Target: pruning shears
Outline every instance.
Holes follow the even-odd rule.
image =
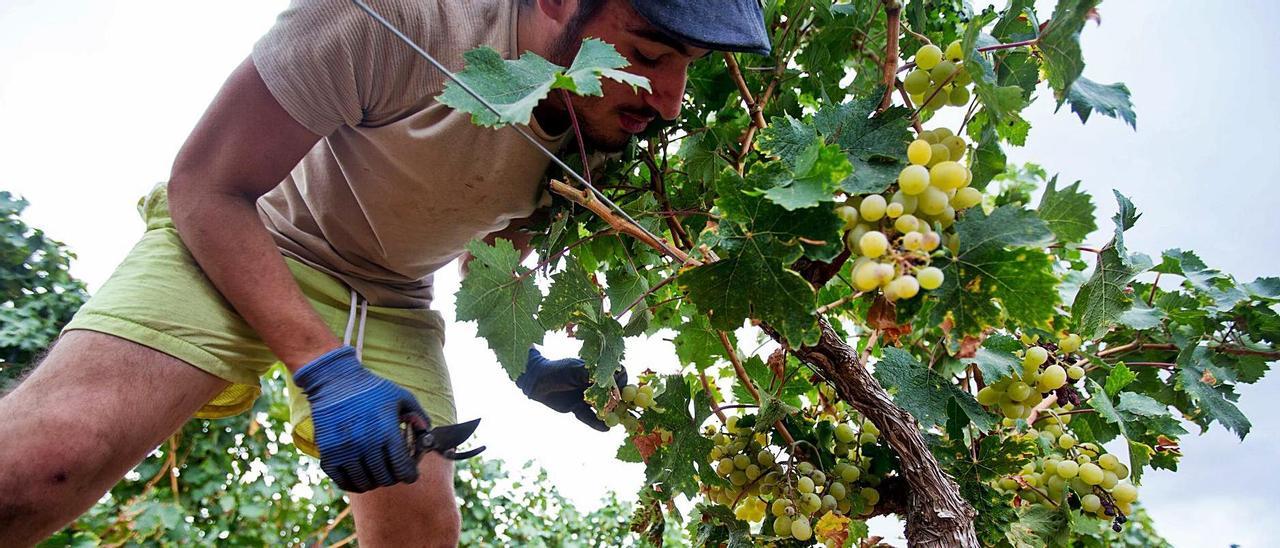
[[[426,454],[430,452],[436,452],[445,458],[451,460],[461,460],[473,457],[485,450],[485,445],[461,452],[457,451],[457,447],[467,440],[478,427],[480,419],[475,419],[466,422],[432,428],[427,417],[427,427],[421,429],[408,425],[404,428],[405,442],[412,458],[419,460]]]

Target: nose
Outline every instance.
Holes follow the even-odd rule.
[[[678,117],[681,109],[685,90],[687,74],[687,64],[680,64],[676,69],[653,75],[650,79],[651,91],[643,94],[646,104],[666,120],[673,120]]]

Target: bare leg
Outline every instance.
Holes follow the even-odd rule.
[[[46,538],[90,508],[110,487],[229,383],[168,355],[117,337],[87,330],[71,330],[59,339],[42,364],[26,380],[0,401],[0,546],[27,546]]]
[[[453,463],[434,453],[424,456],[419,466],[420,478],[414,483],[381,488],[360,494],[350,494],[358,537],[362,546],[424,547],[457,546],[460,529],[460,515],[453,494]]]

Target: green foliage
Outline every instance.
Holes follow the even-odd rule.
[[[62,327],[74,314],[87,298],[84,284],[69,273],[70,262],[76,257],[63,244],[47,237],[43,231],[29,226],[19,217],[29,202],[0,190],[0,393],[8,383],[18,378],[39,354],[50,345]]]
[[[1029,0],[1015,0],[974,13],[967,3],[911,0],[903,5],[900,47],[904,62],[928,40],[942,49],[957,41],[958,77],[929,75],[935,87],[959,78],[973,83],[962,124],[937,134],[932,108],[911,109],[882,87],[888,19],[880,2],[829,4],[785,0],[765,5],[775,53],[767,61],[739,55],[736,75],[718,55],[694,61],[680,118],[639,138],[635,146],[595,175],[603,188],[626,212],[698,261],[677,265],[638,241],[608,237],[568,249],[570,243],[609,230],[596,216],[564,200],[539,249],[546,269],[531,273],[515,264],[507,248],[476,249],[493,269],[463,288],[458,300],[504,362],[547,329],[571,329],[601,385],[590,394],[598,405],[611,405],[608,376],[627,338],[641,334],[667,337],[682,368],[676,375],[636,381],[658,389],[656,405],[610,407],[630,434],[618,457],[647,465],[635,526],[651,541],[671,532],[663,506],[682,496],[697,502],[686,530],[697,544],[745,545],[781,541],[758,503],[857,490],[860,495],[803,512],[809,523],[786,533],[859,535],[887,497],[904,506],[911,501],[888,488],[909,473],[888,444],[821,377],[786,350],[820,343],[820,317],[869,363],[895,404],[913,416],[932,451],[977,513],[977,537],[991,546],[1092,546],[1163,545],[1138,504],[1120,498],[1151,469],[1176,470],[1187,420],[1204,429],[1217,422],[1243,437],[1251,427],[1237,406],[1237,385],[1258,382],[1280,354],[1280,278],[1241,283],[1185,250],[1166,250],[1159,265],[1127,248],[1123,235],[1140,219],[1136,206],[1116,191],[1119,210],[1102,246],[1087,242],[1098,227],[1094,197],[1030,164],[1010,165],[1003,150],[1026,144],[1031,128],[1024,115],[1042,82],[1085,123],[1094,112],[1137,126],[1130,93],[1124,84],[1101,85],[1087,78],[1079,41],[1098,1],[1061,0],[1047,17]],[[965,169],[962,182],[925,160],[945,197],[940,214],[920,210],[925,194],[906,192],[907,145],[917,138],[938,144]],[[1069,483],[1045,467],[1064,461],[1107,463],[1108,487]],[[889,292],[872,263],[890,268],[894,281],[917,275],[905,293]],[[1090,494],[1129,519],[1125,521],[1081,506]],[[769,124],[757,128],[740,89],[747,88]],[[926,266],[942,269],[941,286],[922,289]],[[899,227],[893,217],[913,211],[930,224]],[[558,78],[547,72],[525,87],[549,90]],[[1127,454],[1108,455],[1102,444],[1122,438]],[[725,425],[712,424],[712,406],[727,405]],[[878,235],[889,243],[888,260],[880,255]],[[550,280],[549,294],[542,293],[532,279]],[[496,320],[524,328],[485,327]]]

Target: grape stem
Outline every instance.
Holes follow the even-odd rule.
[[[729,340],[726,332],[717,330],[717,334],[722,345],[725,349],[738,379],[752,396],[758,404],[762,402],[758,389],[754,385],[754,383],[747,374],[743,366],[734,346]],[[778,431],[789,444],[794,446],[796,442],[780,419],[774,425]]]
[[[757,128],[763,129],[767,126],[760,107],[756,102],[744,79],[739,65],[733,53],[729,52],[721,52],[731,76],[737,86],[748,112]]]
[[[620,316],[631,310],[642,302],[655,292],[665,286],[671,283],[676,278],[678,274],[672,274],[650,288],[628,305],[618,316]]]
[[[899,59],[899,50],[900,18],[901,6],[897,0],[883,0],[887,19],[886,26],[886,46],[883,60],[883,72],[882,85],[886,87],[878,111],[882,112],[892,104],[892,94],[894,90]]]
[[[1026,420],[1027,424],[1034,424],[1036,421],[1040,413],[1052,406],[1058,399],[1056,394],[1051,394],[1046,397],[1035,406],[1032,409]]]

